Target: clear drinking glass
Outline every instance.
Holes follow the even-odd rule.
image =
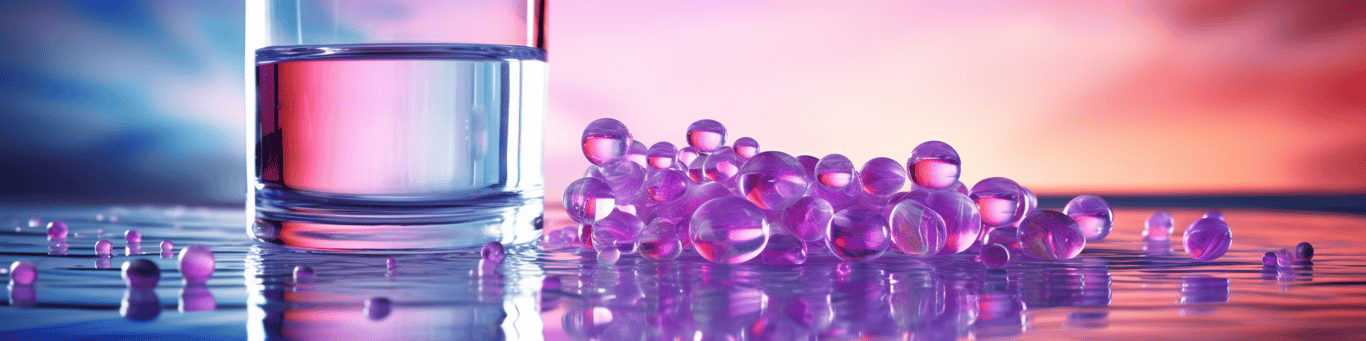
[[[540,235],[543,207],[542,154],[546,91],[543,0],[480,0],[438,1],[404,0],[251,0],[247,2],[247,74],[256,76],[248,83],[248,130],[255,152],[249,163],[254,181],[248,199],[249,232],[260,241],[313,249],[392,251],[466,247],[494,241],[513,243],[535,240]]]

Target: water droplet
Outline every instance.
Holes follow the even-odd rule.
[[[633,144],[633,139],[627,127],[619,121],[609,118],[603,118],[592,122],[585,128],[581,139],[584,156],[595,165],[603,165],[623,159],[628,149]]]
[[[1085,246],[1086,242],[1085,236],[1076,222],[1070,217],[1057,211],[1041,210],[1030,214],[1022,223],[1018,230],[1018,238],[1023,252],[1029,255],[1044,259],[1071,259],[1080,253]]]
[[[981,263],[988,268],[997,269],[1003,268],[1010,262],[1010,252],[1005,246],[998,244],[988,244],[982,248],[979,257]]]
[[[305,265],[297,265],[293,270],[292,274],[294,283],[312,283],[316,275],[315,270],[309,266]]]
[[[646,161],[650,168],[659,169],[674,169],[679,152],[674,145],[668,142],[658,142],[651,146],[646,153]]]
[[[763,209],[770,210],[780,210],[801,199],[807,191],[809,184],[809,180],[800,164],[796,159],[785,153],[774,151],[767,151],[758,154],[745,162],[739,171],[740,188],[746,199]]]
[[[48,223],[47,227],[49,240],[65,240],[67,237],[69,229],[66,223],[62,221],[53,221]]]
[[[29,285],[34,283],[38,276],[38,269],[34,263],[27,261],[14,261],[9,268],[10,279],[13,284],[24,285]]]
[[[182,249],[179,255],[178,262],[178,266],[181,273],[187,283],[204,283],[211,277],[216,265],[213,253],[208,247],[200,245],[190,245]]]
[[[1104,239],[1110,232],[1114,223],[1112,210],[1105,200],[1095,195],[1083,195],[1074,198],[1065,206],[1063,213],[1073,218],[1079,225],[1089,241],[1098,241]]]
[[[690,146],[701,152],[708,153],[714,152],[725,144],[726,131],[725,127],[720,123],[716,121],[708,119],[703,119],[693,123],[687,128],[686,139]]]
[[[740,157],[748,159],[759,153],[759,144],[755,139],[748,137],[742,137],[733,142],[733,148]]]
[[[582,224],[591,224],[611,213],[616,204],[616,198],[610,186],[603,180],[596,178],[582,178],[573,182],[566,188],[563,198],[566,213],[574,220]]]
[[[896,249],[902,253],[913,256],[930,256],[938,253],[944,248],[947,237],[947,230],[943,218],[937,213],[916,200],[903,200],[893,205],[888,215],[891,238]]]
[[[827,235],[827,246],[833,254],[843,260],[856,261],[863,261],[875,259],[883,255],[887,248],[891,245],[890,232],[887,219],[878,212],[867,208],[855,206],[836,213],[833,217]]]
[[[948,188],[958,181],[961,166],[961,162],[956,151],[946,143],[938,141],[927,141],[914,148],[912,152],[912,156],[908,159],[906,167],[911,178],[917,185],[933,189],[939,189]]]
[[[128,287],[133,288],[148,288],[155,287],[161,276],[159,267],[153,262],[146,259],[139,258],[130,261],[124,262],[121,268],[123,280]]]
[[[96,242],[94,247],[96,254],[100,256],[108,256],[112,255],[112,243],[107,240],[100,240]]]
[[[1188,254],[1194,259],[1202,261],[1208,261],[1216,259],[1224,255],[1231,245],[1231,230],[1228,224],[1222,220],[1215,218],[1203,218],[1191,223],[1186,229],[1183,235],[1183,244]]]
[[[1154,241],[1158,241],[1169,240],[1171,234],[1174,230],[1174,220],[1170,213],[1165,211],[1157,211],[1145,221],[1145,228],[1142,234],[1145,240]]]
[[[808,196],[798,200],[783,210],[779,225],[781,229],[803,241],[812,242],[824,239],[834,213],[833,207],[823,198]]]
[[[500,262],[505,258],[506,252],[503,244],[495,241],[484,244],[481,250],[481,259],[493,262]]]
[[[898,162],[892,159],[883,157],[879,157],[870,160],[864,164],[859,172],[860,182],[864,191],[870,195],[883,197],[891,195],[901,190],[904,186],[907,180],[907,176],[906,172]]]
[[[732,264],[745,262],[758,256],[767,243],[770,231],[762,209],[747,200],[732,196],[727,196],[708,201],[699,207],[690,220],[689,237],[699,254],[711,262]]]

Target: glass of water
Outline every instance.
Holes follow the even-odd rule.
[[[247,2],[247,35],[249,88],[248,131],[256,153],[250,157],[249,232],[256,240],[301,248],[358,251],[422,250],[467,247],[494,241],[516,243],[535,240],[541,232],[543,205],[542,151],[546,93],[546,53],[544,49],[543,0],[472,0],[448,1],[392,0],[252,0]]]

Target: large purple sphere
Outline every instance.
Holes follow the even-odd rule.
[[[616,204],[616,198],[610,186],[603,180],[596,178],[582,178],[573,182],[566,188],[563,198],[563,203],[566,213],[574,220],[582,224],[591,224],[611,213]]]
[[[914,148],[911,156],[906,162],[907,171],[913,182],[920,186],[935,189],[948,188],[958,181],[961,168],[961,162],[956,151],[946,143],[938,141],[927,141]]]
[[[161,276],[160,269],[154,262],[144,259],[139,258],[123,263],[122,268],[122,277],[127,286],[133,288],[148,288],[155,287]]]
[[[946,230],[946,241],[944,246],[938,254],[951,254],[961,252],[967,249],[976,242],[983,231],[980,215],[977,205],[966,195],[957,192],[945,191],[934,191],[929,193],[924,202],[925,206],[939,214],[944,221]]]
[[[1157,211],[1145,221],[1145,228],[1142,234],[1145,240],[1154,241],[1165,241],[1170,239],[1170,236],[1174,229],[1174,220],[1170,213],[1165,211]]]
[[[1226,253],[1230,247],[1232,239],[1230,226],[1223,220],[1216,218],[1203,218],[1191,223],[1186,229],[1183,236],[1183,244],[1188,254],[1195,260],[1206,261],[1217,259]]]
[[[832,206],[824,199],[808,196],[798,200],[783,210],[780,220],[779,226],[788,233],[801,240],[809,242],[820,240],[824,238],[834,213]]]
[[[184,279],[188,283],[203,283],[210,278],[215,268],[215,261],[213,253],[208,247],[200,245],[191,245],[182,249],[179,255],[178,263],[180,271]]]
[[[807,248],[805,243],[795,237],[784,234],[774,234],[770,239],[765,249],[761,254],[761,259],[765,264],[776,265],[799,265],[804,264],[807,259]]]
[[[647,164],[652,168],[657,169],[669,169],[674,168],[677,160],[678,152],[674,145],[668,142],[658,142],[651,146],[646,153]]]
[[[682,248],[682,244],[680,239],[679,228],[677,224],[665,219],[656,219],[648,225],[646,225],[638,240],[638,248],[641,254],[646,257],[659,260],[668,260],[677,258],[681,254]]]
[[[624,253],[629,254],[635,252],[635,245],[645,224],[635,215],[619,210],[614,210],[611,214],[595,223],[591,234],[592,245],[595,249],[600,250],[607,248],[616,248]]]
[[[919,202],[912,200],[903,200],[894,204],[888,213],[888,218],[891,236],[895,248],[902,253],[913,256],[929,256],[939,253],[945,246],[947,235],[946,224],[939,214]]]
[[[627,127],[621,122],[611,118],[604,118],[591,122],[585,129],[581,138],[583,153],[590,162],[596,165],[602,165],[624,159],[628,149],[633,144],[633,139]]]
[[[694,122],[687,128],[686,139],[690,146],[701,152],[706,153],[714,152],[725,144],[726,130],[722,124],[716,121],[707,119]]]
[[[1002,177],[992,177],[980,181],[971,188],[970,198],[978,205],[984,227],[991,228],[1010,225],[1019,221],[1022,217],[1026,206],[1021,194],[1021,188],[1015,181]]]
[[[683,197],[688,192],[689,177],[682,171],[671,169],[651,169],[643,184],[643,191],[649,198],[656,202],[663,203],[667,203],[675,201]]]
[[[741,263],[754,258],[766,247],[770,234],[769,226],[762,209],[745,199],[732,196],[727,196],[708,201],[697,209],[690,221],[689,237],[698,253],[708,260],[717,263]]]
[[[860,180],[864,191],[869,194],[876,196],[888,196],[900,191],[907,181],[907,175],[900,163],[892,159],[884,157],[879,157],[870,160],[863,165],[859,172]]]
[[[890,230],[887,221],[880,212],[867,208],[855,206],[836,213],[833,218],[827,233],[827,245],[834,255],[844,260],[857,261],[864,261],[874,259],[882,256],[891,244]]]
[[[9,275],[12,283],[22,285],[30,285],[34,283],[38,276],[38,271],[34,263],[27,261],[14,261],[9,268]]]
[[[49,240],[66,240],[69,230],[67,224],[62,221],[52,221],[47,225],[48,237]]]
[[[837,190],[842,190],[854,182],[854,178],[857,174],[855,167],[851,160],[844,156],[839,154],[829,154],[819,160],[814,169],[815,180],[818,185],[828,189]]]
[[[1042,259],[1070,259],[1075,257],[1084,249],[1086,242],[1085,236],[1075,220],[1063,213],[1049,210],[1040,210],[1029,214],[1021,224],[1017,232],[1021,249],[1025,254]]]
[[[745,162],[738,173],[741,193],[751,202],[766,210],[780,210],[801,199],[807,191],[809,184],[809,180],[799,162],[793,157],[783,152],[771,151],[765,151],[757,154]]]
[[[1100,197],[1093,195],[1084,195],[1073,198],[1065,207],[1063,213],[1073,218],[1080,226],[1088,241],[1098,241],[1103,239],[1110,233],[1114,222],[1113,213],[1108,203]]]

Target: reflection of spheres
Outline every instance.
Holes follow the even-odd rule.
[[[120,314],[130,321],[148,321],[155,320],[159,315],[162,308],[158,297],[152,288],[140,288],[130,287],[125,293],[120,309]]]
[[[741,330],[751,325],[758,320],[761,312],[767,304],[767,297],[762,291],[752,287],[744,286],[716,285],[703,285],[693,290],[691,304],[694,320],[699,330],[708,335],[726,334]]]
[[[22,309],[32,308],[36,306],[36,292],[34,286],[30,285],[17,284],[13,284],[9,286],[10,292],[9,300],[11,306]]]
[[[1106,328],[1110,326],[1108,319],[1109,312],[1105,311],[1088,311],[1084,312],[1074,312],[1068,315],[1065,325],[1070,328],[1083,329],[1095,329]]]
[[[392,309],[392,303],[387,297],[374,297],[365,301],[363,310],[368,319],[374,321],[378,321],[382,320],[388,316]]]
[[[1180,311],[1182,315],[1198,315],[1212,312],[1216,308],[1213,304],[1228,303],[1230,294],[1229,287],[1229,279],[1209,276],[1188,276],[1181,279],[1181,296],[1178,303],[1184,306]]]
[[[216,300],[208,288],[202,283],[196,284],[188,284],[180,290],[179,309],[180,312],[210,311],[216,310]]]
[[[133,288],[151,288],[156,286],[161,276],[160,271],[156,264],[148,260],[139,258],[131,261],[124,262],[121,268],[122,277],[126,285]]]

